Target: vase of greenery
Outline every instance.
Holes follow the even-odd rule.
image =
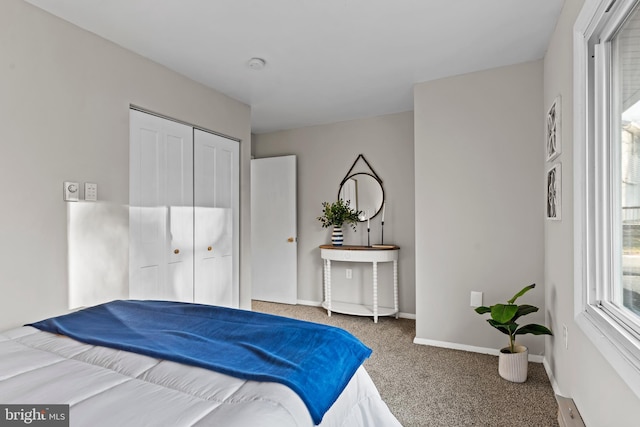
[[[543,325],[535,324],[529,324],[522,326],[515,322],[521,317],[539,311],[537,307],[528,304],[516,305],[515,301],[531,289],[535,288],[535,283],[525,287],[517,293],[505,304],[496,304],[489,307],[483,306],[475,308],[475,311],[480,314],[490,313],[491,317],[487,321],[492,327],[509,336],[509,346],[502,348],[499,354],[499,373],[501,377],[513,382],[523,382],[527,379],[528,361],[528,351],[527,347],[517,344],[515,340],[517,335],[531,334],[536,335],[553,335],[552,331]]]
[[[333,227],[332,236],[332,246],[342,246],[343,242],[343,233],[342,228],[345,223],[349,224],[355,232],[359,219],[359,215],[361,212],[353,209],[349,206],[350,202],[339,199],[335,203],[322,202],[323,210],[322,216],[316,218],[322,223],[323,228]]]

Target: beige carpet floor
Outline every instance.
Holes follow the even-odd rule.
[[[497,356],[486,355],[468,352],[414,344],[415,320],[384,317],[376,324],[368,317],[351,316],[334,313],[329,318],[323,308],[297,305],[288,305],[254,301],[253,310],[336,326],[351,332],[374,351],[364,365],[390,409],[404,427],[457,426],[510,426],[557,427],[557,405],[551,385],[542,364],[529,362],[529,373],[527,381],[521,384],[512,383],[502,379],[497,372]]]

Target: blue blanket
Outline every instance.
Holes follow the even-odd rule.
[[[357,369],[372,352],[350,333],[338,328],[261,313],[206,305],[163,301],[144,301],[126,300],[107,303],[69,314],[44,320],[30,325],[42,330],[67,336],[86,343],[119,349],[205,368],[247,380],[279,382],[286,385],[296,392],[306,404],[314,422],[319,425],[324,414],[336,400]]]

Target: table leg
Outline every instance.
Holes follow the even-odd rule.
[[[378,297],[377,292],[378,294],[377,286],[378,288],[377,266],[377,262],[374,261],[372,264],[373,264],[372,268],[373,282],[373,311],[374,323],[378,323]]]
[[[327,259],[324,262],[324,277],[325,291],[326,305],[327,311],[329,318],[331,315],[331,261]]]
[[[394,259],[393,264],[393,275],[394,297],[394,309],[396,313],[394,318],[398,319],[399,315],[398,289],[398,261]]]

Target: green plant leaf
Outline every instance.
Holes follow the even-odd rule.
[[[511,304],[497,304],[492,306],[491,307],[491,315],[492,319],[499,323],[505,324],[512,320],[515,315],[519,306]]]
[[[487,320],[491,325],[497,329],[501,330],[504,333],[508,334],[512,334],[517,330],[518,326],[518,324],[513,322],[503,323],[496,322],[495,320],[491,319],[487,319]]]
[[[511,331],[509,327],[511,325],[507,325],[499,323],[492,319],[487,319],[487,322],[492,326],[501,332],[507,335],[511,335]]]
[[[513,318],[514,321],[518,319],[519,317],[536,312],[539,310],[536,306],[528,305],[524,304],[526,305],[519,305],[516,313],[514,317]]]
[[[509,304],[513,304],[517,298],[518,298],[530,290],[534,288],[535,288],[535,284],[531,284],[531,285],[525,287],[515,295],[509,300],[508,301]]]
[[[491,311],[491,309],[489,307],[483,306],[478,306],[480,307],[476,307],[475,310],[478,314],[483,314],[492,312]]]
[[[515,333],[517,335],[531,334],[538,335],[553,335],[552,331],[546,327],[538,324],[528,324],[518,329]]]
[[[475,308],[475,311],[480,314],[484,314],[490,312],[491,316],[487,321],[490,325],[502,333],[509,336],[509,346],[512,352],[514,348],[515,340],[516,335],[532,334],[537,335],[553,335],[552,331],[546,327],[538,324],[528,324],[521,327],[515,322],[518,318],[539,311],[538,307],[527,304],[518,305],[514,304],[515,300],[530,290],[535,288],[535,283],[523,288],[506,304],[496,304],[489,307],[483,306]]]
[[[350,207],[350,201],[345,201],[341,199],[333,203],[325,202],[322,203],[323,208],[323,212],[322,216],[316,218],[322,223],[322,227],[326,228],[334,226],[338,227],[342,227],[345,222],[351,226],[356,231],[356,225],[359,221],[359,216],[361,212],[355,210]]]

